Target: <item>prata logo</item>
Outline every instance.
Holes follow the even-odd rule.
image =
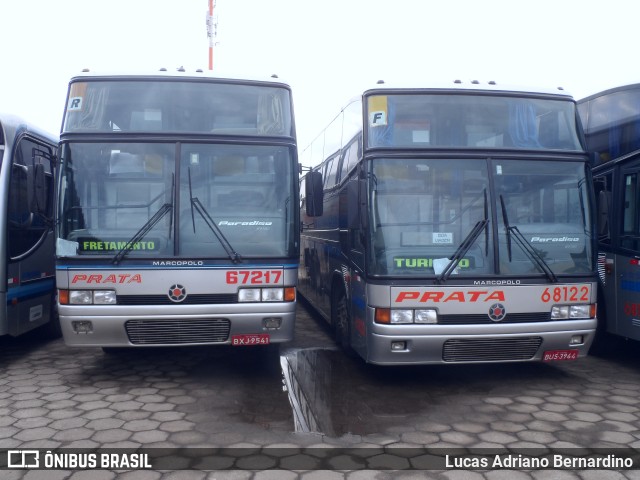
[[[168,296],[170,300],[176,303],[182,302],[187,296],[185,287],[179,284],[174,284],[169,288]]]
[[[506,314],[506,310],[503,304],[499,303],[494,303],[489,309],[488,315],[491,320],[495,322],[501,321],[505,318]]]

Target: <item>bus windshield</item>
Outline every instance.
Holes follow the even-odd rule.
[[[501,148],[547,150],[552,149],[576,151],[583,150],[577,132],[575,103],[567,99],[555,99],[469,94],[453,94],[449,91],[446,95],[435,93],[376,95],[369,96],[367,103],[367,117],[368,147],[435,148]]]
[[[68,143],[63,146],[59,213],[60,233],[58,252],[64,256],[89,255],[126,256],[130,258],[168,256],[229,259],[228,244],[241,257],[284,257],[295,251],[295,244],[291,210],[294,199],[294,175],[291,170],[292,152],[287,146],[202,144],[194,143],[121,143]]]
[[[193,81],[141,80],[93,80],[86,82],[75,82],[71,84],[63,125],[63,133],[86,132],[183,132],[227,135],[294,136],[289,91],[281,87]]]
[[[369,186],[371,251],[370,264],[373,274],[395,276],[438,276],[450,266],[452,275],[463,276],[506,274],[536,275],[589,274],[592,267],[592,254],[589,227],[589,207],[585,165],[581,162],[528,160],[414,159],[378,158],[372,160]],[[459,257],[456,264],[451,263],[457,251]]]

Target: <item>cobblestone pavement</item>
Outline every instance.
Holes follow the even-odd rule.
[[[446,480],[469,479],[640,479],[640,470],[607,469],[577,470],[542,470],[527,468],[456,468],[456,458],[469,460],[467,448],[480,453],[478,458],[490,458],[494,451],[525,452],[524,459],[551,452],[572,455],[585,449],[602,448],[623,456],[628,448],[640,448],[640,356],[629,343],[609,354],[566,363],[452,366],[382,367],[368,365],[337,350],[324,324],[310,315],[303,304],[299,306],[295,341],[279,349],[238,347],[149,349],[107,354],[98,349],[67,348],[61,340],[46,341],[33,337],[0,340],[0,449],[117,449],[124,448],[166,453],[153,461],[154,470],[0,470],[0,479],[126,479],[230,479],[400,479],[431,478]],[[432,469],[433,452],[452,451],[452,467]]]

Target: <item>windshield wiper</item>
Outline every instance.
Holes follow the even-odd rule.
[[[508,258],[510,262],[512,261],[511,240],[511,233],[516,242],[529,258],[547,277],[552,283],[557,283],[558,281],[557,277],[541,255],[527,240],[525,236],[520,232],[517,226],[510,226],[503,196],[500,194],[500,200],[504,224],[507,237],[507,244]]]
[[[111,264],[117,265],[135,246],[167,213],[173,211],[173,203],[164,203],[159,209],[133,236],[118,252],[114,257]],[[175,175],[172,179],[171,192],[171,199],[174,199]],[[172,224],[173,217],[172,216],[169,228],[169,237],[171,236]],[[155,202],[164,192],[152,200],[151,203]]]
[[[192,189],[191,174],[190,167],[188,171],[189,189],[193,227],[194,234],[196,231],[194,210],[198,212],[207,225],[214,234],[233,263],[239,263],[241,259],[240,255],[235,251],[230,243],[221,230],[216,224],[204,206],[197,197],[193,197]]]
[[[449,278],[460,262],[483,231],[485,231],[485,256],[488,252],[488,230],[487,228],[489,223],[488,214],[488,206],[486,188],[484,191],[484,216],[483,220],[477,222],[469,233],[460,244],[447,265],[436,279],[434,283],[441,283]]]
[[[112,263],[113,264],[117,265],[135,246],[167,213],[173,211],[173,205],[169,203],[165,203],[160,208],[138,231],[113,258]]]

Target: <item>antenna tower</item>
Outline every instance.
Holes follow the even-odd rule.
[[[213,16],[214,7],[215,7],[216,0],[208,0],[208,10],[206,19],[207,31],[207,36],[209,40],[209,70],[213,70],[213,48],[215,44],[215,39],[217,35],[217,17]]]

